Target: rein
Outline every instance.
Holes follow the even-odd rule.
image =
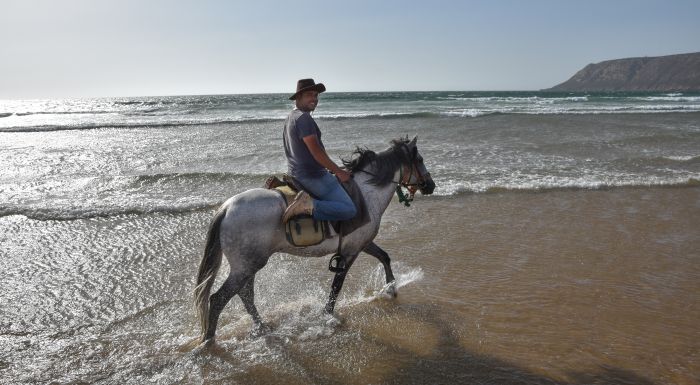
[[[396,192],[397,196],[399,200],[399,203],[403,203],[405,207],[410,207],[410,203],[414,200],[413,195],[414,195],[411,191],[410,187],[416,186],[414,184],[410,185],[407,183],[410,179],[413,173],[414,166],[411,167],[411,172],[409,175],[406,183],[403,182],[403,164],[400,168],[399,182],[397,183]],[[409,196],[407,197],[403,192],[402,186],[406,187],[409,191]]]

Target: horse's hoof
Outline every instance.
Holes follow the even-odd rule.
[[[325,323],[326,325],[327,326],[333,328],[340,326],[342,322],[341,321],[341,320],[334,315],[332,314],[327,315],[328,318]]]
[[[208,337],[210,338],[202,339],[201,342],[190,352],[193,354],[199,354],[207,350],[213,346],[214,346],[215,342],[215,338],[213,337]]]
[[[253,338],[258,338],[267,334],[271,333],[272,329],[271,327],[264,323],[259,323],[254,326],[250,332],[250,337]]]
[[[397,298],[396,283],[395,281],[392,281],[388,283],[380,290],[380,295],[383,296],[391,298]]]

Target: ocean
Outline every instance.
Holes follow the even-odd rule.
[[[700,93],[449,92],[322,93],[315,115],[327,150],[335,161],[351,158],[356,147],[383,150],[393,138],[418,136],[418,147],[437,186],[433,196],[418,196],[409,209],[393,201],[386,212],[376,242],[391,255],[399,288],[396,300],[382,297],[382,268],[374,258],[362,254],[346,281],[333,321],[321,312],[333,280],[325,259],[307,259],[285,254],[275,255],[256,279],[256,298],[262,316],[273,328],[267,336],[253,338],[248,333],[252,323],[236,298],[222,314],[217,345],[205,353],[195,349],[198,327],[192,305],[192,290],[208,224],[216,208],[230,196],[263,184],[266,177],[287,171],[281,140],[282,124],[292,105],[285,94],[182,96],[0,101],[0,254],[4,266],[0,289],[0,383],[277,383],[281,377],[290,383],[563,383],[700,384],[700,342],[696,321],[700,316],[700,106]]]

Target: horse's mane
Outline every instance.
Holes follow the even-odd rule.
[[[361,170],[365,170],[368,166],[372,166],[371,176],[369,180],[370,183],[378,186],[382,186],[391,182],[397,169],[404,163],[409,162],[408,156],[402,147],[410,142],[407,137],[392,140],[388,149],[379,153],[376,153],[366,148],[357,147],[353,153],[353,157],[349,160],[342,159],[344,167],[354,173]]]

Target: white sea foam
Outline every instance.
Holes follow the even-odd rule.
[[[146,202],[140,205],[122,205],[106,206],[92,205],[88,202],[82,207],[55,207],[39,206],[35,207],[29,206],[10,206],[0,205],[0,217],[11,216],[22,216],[28,218],[40,220],[68,220],[107,217],[126,215],[136,215],[160,213],[165,213],[174,214],[205,210],[210,210],[219,203],[203,202],[182,203],[174,202],[165,202],[158,204],[150,204]]]
[[[658,101],[679,102],[688,102],[695,103],[700,102],[700,96],[682,96],[682,94],[670,94],[663,96],[655,96],[639,97],[635,100],[648,101]]]
[[[497,112],[501,112],[502,111],[487,110],[473,108],[469,109],[466,109],[450,111],[445,111],[440,113],[441,115],[453,117],[476,117],[488,115],[493,114]]]
[[[326,119],[336,119],[359,118],[382,118],[401,117],[405,117],[423,114],[428,113],[423,111],[408,111],[404,112],[384,111],[357,111],[353,112],[322,113],[313,114],[315,118]]]
[[[685,161],[689,161],[696,158],[700,158],[700,155],[691,156],[693,155],[689,156],[665,156],[664,158],[671,160],[685,162]]]
[[[561,98],[566,101],[580,102],[584,102],[589,101],[589,96],[576,96],[574,97],[569,97]]]
[[[563,189],[595,189],[621,187],[679,186],[690,185],[695,185],[700,178],[700,174],[684,176],[675,176],[671,175],[667,177],[653,176],[627,176],[621,175],[617,176],[605,175],[585,177],[561,177],[545,176],[517,177],[510,180],[503,178],[498,181],[470,181],[436,180],[437,187],[433,195],[440,196],[451,196],[466,193],[484,193],[504,191],[537,191]],[[674,160],[685,161],[693,159],[692,157],[675,157]],[[416,199],[425,199],[425,197],[420,197]]]

